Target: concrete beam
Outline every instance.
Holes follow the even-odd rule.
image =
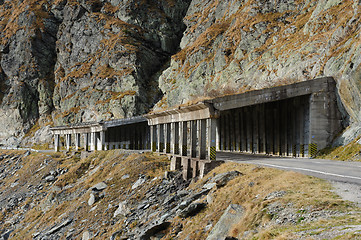
[[[221,111],[248,106],[269,102],[282,100],[299,96],[308,95],[317,92],[328,91],[330,84],[334,84],[334,79],[331,77],[324,77],[326,78],[321,78],[297,83],[288,85],[270,88],[266,89],[258,90],[251,91],[239,94],[231,95],[214,99],[211,101],[213,104],[215,109]]]
[[[212,105],[204,102],[202,102],[197,104],[189,106],[185,106],[160,112],[151,113],[144,115],[148,120],[148,125],[154,125],[175,122],[188,121],[204,119],[217,117],[216,113],[213,109]]]

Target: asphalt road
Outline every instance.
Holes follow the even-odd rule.
[[[308,175],[332,181],[349,183],[361,185],[361,162],[349,162],[329,160],[319,159],[297,158],[275,157],[251,154],[234,153],[224,152],[217,152],[217,160],[231,161],[236,162],[259,165],[269,167],[298,172]]]

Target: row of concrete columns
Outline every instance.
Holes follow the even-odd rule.
[[[218,150],[229,151],[234,151],[269,154],[275,155],[299,157],[310,156],[313,154],[310,149],[312,145],[312,139],[310,139],[309,127],[310,123],[309,115],[309,103],[310,95],[279,101],[255,105],[226,111],[221,113],[219,123],[220,129]]]
[[[137,150],[150,149],[150,135],[149,128],[146,122],[142,123],[134,124],[127,126],[125,126],[110,128],[107,130],[105,138],[106,138],[105,142],[108,149],[130,149]]]
[[[89,151],[101,150],[105,150],[109,149],[106,147],[108,147],[105,143],[105,132],[103,131],[101,132],[97,132],[85,133],[79,134],[81,133],[69,134],[64,134],[65,138],[65,149],[70,152],[72,145],[73,147],[72,139],[72,135],[74,135],[74,143],[75,151],[78,151],[82,146],[86,151],[91,150]],[[55,151],[60,151],[61,145],[61,136],[60,134],[56,134],[54,135],[55,139],[54,144]],[[81,141],[81,135],[83,135],[83,141]]]
[[[191,158],[215,160],[216,142],[217,120],[213,118],[203,119],[159,124],[150,126],[152,149],[155,152],[164,153],[173,155],[184,156]]]
[[[143,123],[138,123],[108,128],[106,130],[98,132],[86,132],[83,128],[84,133],[63,133],[65,142],[64,145],[68,152],[73,145],[76,152],[82,147],[86,151],[104,150],[117,149],[126,149],[137,150],[150,149],[150,135],[149,128],[146,122],[141,122]],[[59,151],[61,146],[61,134],[54,134],[55,139],[54,143],[55,151]],[[92,129],[86,129],[90,131]],[[83,137],[82,139],[81,134]]]

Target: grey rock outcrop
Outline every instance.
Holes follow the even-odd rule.
[[[162,108],[199,100],[205,98],[234,93],[244,92],[251,89],[257,89],[313,79],[324,76],[332,76],[336,79],[340,100],[339,105],[343,104],[346,110],[344,114],[349,114],[352,122],[360,122],[361,116],[361,89],[360,85],[361,67],[361,45],[354,40],[360,37],[361,22],[360,18],[361,6],[357,0],[348,2],[340,1],[308,1],[298,2],[291,0],[274,2],[257,0],[252,2],[231,0],[225,1],[212,1],[193,0],[185,18],[186,30],[180,44],[182,50],[173,56],[169,67],[162,74],[159,79],[160,88],[165,93],[163,100],[156,106]],[[344,117],[347,125],[347,116]]]
[[[127,117],[145,113],[158,100],[161,93],[153,77],[169,59],[170,55],[176,52],[185,26],[182,22],[190,1],[145,1],[133,0],[85,1],[81,0],[71,1],[15,1],[1,1],[0,50],[0,123],[2,127],[0,133],[0,144],[12,145],[19,144],[21,140],[34,124],[44,127],[52,120],[56,125],[87,121]],[[26,139],[24,143],[51,141],[40,133],[33,138]],[[12,137],[13,141],[6,141]],[[11,15],[14,11],[17,15]]]
[[[223,214],[217,223],[208,235],[207,240],[214,240],[223,239],[227,238],[230,230],[233,225],[239,222],[242,217],[244,213],[244,209],[242,206],[234,204],[230,204]]]

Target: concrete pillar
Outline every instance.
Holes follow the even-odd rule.
[[[235,142],[236,142],[234,151],[241,151],[241,131],[240,126],[241,128],[240,121],[240,113],[239,109],[237,109],[234,114],[234,120],[235,124],[234,126]]]
[[[135,129],[129,126],[125,127],[127,128],[127,134],[128,144],[127,149],[131,149],[134,150],[135,148]]]
[[[301,143],[300,149],[300,153],[301,157],[306,157],[306,147],[308,143],[307,141],[308,139],[308,135],[307,135],[309,123],[308,124],[309,119],[308,112],[309,107],[308,103],[308,96],[303,96],[301,102],[302,107],[300,110],[300,111],[302,115],[302,120],[300,128],[300,145]]]
[[[156,152],[157,147],[156,144],[156,125],[151,125],[150,128],[150,132],[151,146],[151,150],[152,152]]]
[[[225,132],[226,128],[225,119],[225,115],[223,114],[221,114],[220,118],[219,122],[220,120],[220,150],[226,150],[226,143]]]
[[[265,105],[263,104],[261,104],[259,108],[259,152],[265,154],[266,152],[266,138],[265,121]]]
[[[170,169],[172,171],[176,170],[181,169],[181,165],[182,161],[181,160],[182,158],[178,156],[171,156],[171,160]]]
[[[171,145],[171,125],[172,124],[168,123],[166,124],[165,125],[165,136],[164,134],[165,139],[165,143],[166,153],[170,153]]]
[[[96,139],[95,132],[91,132],[90,135],[90,149],[91,151],[95,151],[96,149]]]
[[[186,180],[190,179],[192,176],[191,159],[187,157],[182,157],[181,162],[181,163],[183,170],[183,179]]]
[[[235,114],[234,110],[230,110],[229,115],[229,132],[228,132],[230,139],[230,146],[229,150],[231,151],[235,151],[236,146],[235,131]]]
[[[210,146],[208,148],[208,156],[209,160],[215,161],[216,159],[216,150],[217,126],[217,119],[211,118],[207,120],[208,133],[207,138],[208,144],[206,145]]]
[[[230,113],[226,112],[224,118],[224,137],[225,141],[224,144],[225,144],[224,146],[224,150],[229,150],[231,149],[230,144],[231,146],[230,128],[230,126],[229,119],[230,119],[229,114]]]
[[[158,148],[158,152],[163,152],[164,150],[164,126],[163,124],[159,124],[158,126],[157,124],[157,132]]]
[[[187,156],[187,130],[188,130],[187,126],[187,122],[185,121],[179,123],[179,128],[180,136],[179,143],[181,147],[181,155],[183,156]]]
[[[220,118],[217,118],[216,121],[216,150],[219,151],[221,150],[221,145],[220,132],[221,128],[220,130]]]
[[[295,107],[295,146],[296,144],[295,153],[295,157],[300,157],[300,132],[301,126],[300,128],[301,123],[301,119],[302,117],[300,113],[301,106],[300,97],[297,97],[295,100],[295,105],[298,107]]]
[[[247,142],[247,152],[252,152],[252,148],[253,144],[252,137],[253,126],[252,121],[252,113],[248,110],[251,108],[247,107],[245,109],[246,124],[247,136],[246,138]]]
[[[97,150],[101,151],[106,149],[104,148],[105,142],[105,132],[103,131],[101,132],[96,132],[96,140]]]
[[[310,96],[307,96],[305,100],[305,104],[307,104],[304,108],[304,146],[304,153],[305,157],[310,157],[309,146],[311,137],[310,132]]]
[[[71,134],[66,134],[66,147],[67,151],[70,151],[71,143]]]
[[[279,155],[280,151],[279,152],[280,144],[280,136],[279,132],[280,126],[279,128],[280,124],[279,107],[279,102],[277,102],[273,105],[275,106],[273,113],[274,132],[274,145],[273,152],[275,155]]]
[[[198,138],[199,152],[199,158],[202,159],[206,159],[207,155],[207,133],[206,135],[207,129],[207,123],[206,119],[201,119],[203,120],[198,120],[199,124]]]
[[[259,153],[259,120],[258,115],[259,109],[259,105],[255,105],[257,106],[252,107],[252,111],[253,127],[253,153]]]
[[[246,116],[245,118],[244,108],[241,108],[240,111],[240,126],[241,132],[240,130],[241,138],[241,150],[242,152],[246,152],[247,150],[247,131],[245,121],[246,123]]]
[[[75,151],[79,151],[80,145],[80,135],[81,134],[77,133],[75,135]]]
[[[173,122],[175,123],[171,123],[171,153],[176,155],[180,154],[179,147],[180,146],[179,143],[180,136],[179,135],[179,127],[180,123],[178,122]]]
[[[169,133],[170,137],[170,152],[173,156],[174,155],[175,149],[175,123],[173,122],[171,123],[170,124],[170,135]]]
[[[60,150],[60,136],[59,134],[55,134],[54,137],[54,150],[55,152],[59,152]]]
[[[294,142],[294,110],[293,99],[288,99],[288,136],[287,140],[288,144],[288,156],[293,156]]]
[[[83,135],[84,141],[84,149],[85,151],[89,151],[89,139],[88,135],[89,137],[88,133],[84,133]]]
[[[123,127],[119,128],[117,132],[119,141],[119,149],[125,149],[126,146],[125,141],[125,136],[124,125]]]
[[[196,158],[197,156],[197,122],[196,120],[192,120],[191,122],[190,120],[191,127],[190,140],[191,138],[190,153],[190,157],[192,158]]]
[[[265,116],[266,116],[266,153],[269,154],[273,154],[273,147],[274,133],[273,112],[273,103],[267,103],[265,107],[266,112]]]
[[[281,107],[281,141],[280,139],[281,149],[282,155],[287,156],[287,144],[288,140],[287,127],[289,119],[287,117],[287,111],[288,113],[287,104],[288,100],[283,100],[280,105]]]

